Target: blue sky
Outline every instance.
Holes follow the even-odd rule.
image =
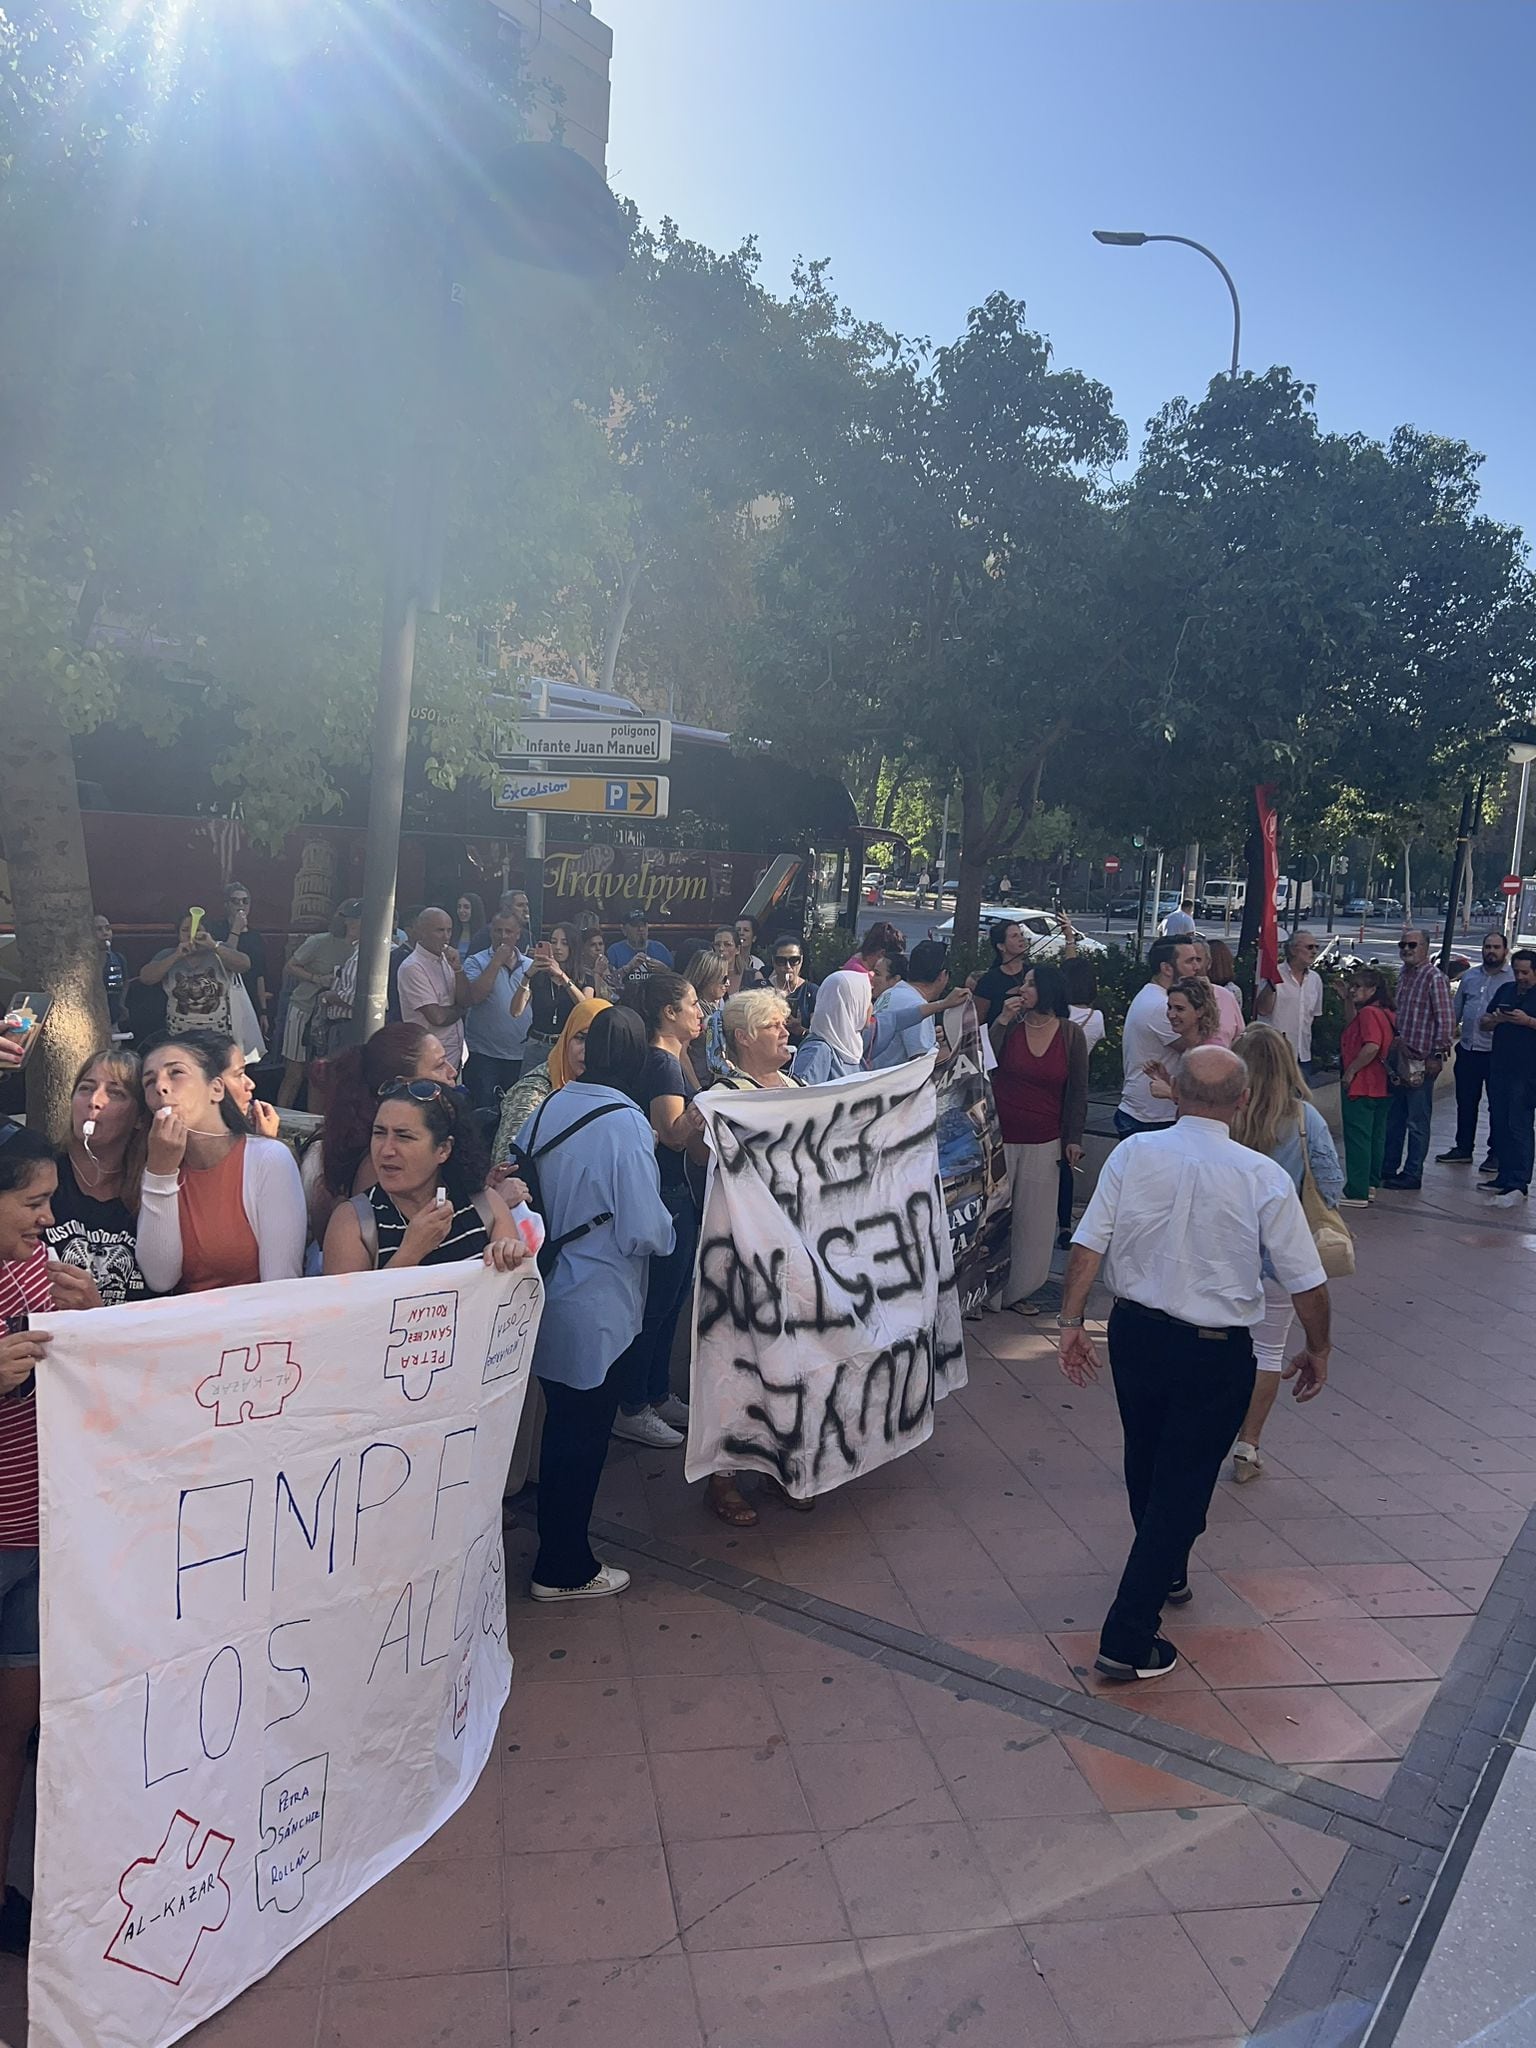
[[[1196,253],[1171,246],[1105,250],[1090,239],[1095,226],[1185,234],[1213,246],[1234,273],[1243,303],[1244,367],[1284,363],[1315,384],[1324,425],[1385,436],[1401,421],[1465,439],[1486,455],[1483,508],[1536,534],[1536,406],[1533,395],[1536,6],[1524,0],[845,0],[595,0],[615,34],[609,174],[616,189],[716,248],[758,234],[768,283],[781,287],[795,255],[830,256],[839,291],[859,311],[907,332],[952,339],[971,305],[999,286],[1022,296],[1062,361],[1104,378],[1133,434],[1169,395],[1197,393],[1230,354],[1230,306],[1219,275]]]

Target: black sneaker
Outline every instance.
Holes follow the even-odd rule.
[[[1499,1169],[1497,1160],[1490,1155],[1480,1165],[1479,1172],[1484,1175],[1496,1173]]]
[[[1449,1163],[1454,1164],[1473,1163],[1474,1154],[1470,1151],[1462,1151],[1452,1148],[1436,1156],[1436,1163]]]
[[[1145,1661],[1137,1663],[1125,1662],[1108,1657],[1101,1652],[1095,1659],[1095,1668],[1104,1678],[1117,1683],[1128,1683],[1154,1679],[1167,1674],[1177,1667],[1179,1659],[1176,1649],[1165,1637],[1157,1636]]]
[[[1419,1191],[1421,1187],[1421,1180],[1417,1178],[1410,1178],[1400,1173],[1384,1175],[1381,1185],[1388,1190],[1399,1191]]]
[[[1175,1583],[1166,1594],[1165,1604],[1181,1607],[1192,1602],[1193,1592],[1186,1577]]]

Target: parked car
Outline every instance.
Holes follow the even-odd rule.
[[[1375,915],[1381,919],[1389,919],[1403,915],[1404,905],[1400,900],[1389,897],[1375,898],[1374,907]]]
[[[1029,938],[1031,958],[1050,961],[1064,953],[1067,940],[1065,919],[1058,913],[1045,909],[1007,905],[983,904],[981,911],[981,936],[987,936],[992,925],[998,922],[1012,922],[1021,925]],[[1078,929],[1078,952],[1084,955],[1106,955],[1109,949],[1102,940]],[[939,936],[953,939],[955,919],[951,917],[938,927]]]
[[[1347,901],[1344,906],[1344,915],[1351,917],[1372,917],[1375,913],[1375,904],[1371,899],[1357,898]]]

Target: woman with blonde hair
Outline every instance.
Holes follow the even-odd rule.
[[[1290,1041],[1274,1027],[1257,1022],[1244,1031],[1232,1049],[1249,1068],[1248,1098],[1231,1125],[1234,1140],[1284,1166],[1300,1194],[1307,1165],[1324,1201],[1335,1207],[1343,1194],[1344,1174],[1328,1128],[1312,1101]],[[1257,1376],[1252,1400],[1233,1452],[1233,1478],[1242,1484],[1258,1476],[1263,1467],[1258,1442],[1277,1395],[1293,1313],[1291,1297],[1275,1276],[1266,1255],[1263,1271],[1265,1318],[1253,1332]]]
[[[735,960],[714,947],[697,949],[688,964],[685,977],[692,985],[704,1015],[704,1028],[688,1049],[689,1060],[699,1086],[704,1089],[724,1076],[727,1063],[719,1018],[724,1004],[735,992],[731,986]]]
[[[804,1086],[786,1068],[792,1049],[789,1034],[789,1005],[783,994],[771,989],[741,990],[727,1001],[721,1014],[721,1031],[727,1067],[721,1086],[738,1090],[795,1087]]]
[[[150,1293],[136,1256],[136,1237],[149,1123],[141,1082],[139,1057],[127,1048],[109,1047],[88,1057],[76,1074],[71,1097],[70,1139],[57,1161],[57,1186],[50,1203],[53,1220],[43,1233],[53,1256],[86,1272],[95,1282],[105,1306],[144,1298]]]
[[[1210,981],[1199,977],[1190,977],[1171,984],[1167,997],[1167,1018],[1175,1037],[1162,1059],[1147,1062],[1143,1070],[1150,1078],[1152,1095],[1161,1099],[1172,1100],[1173,1082],[1186,1055],[1201,1045],[1220,1041],[1221,1013]]]

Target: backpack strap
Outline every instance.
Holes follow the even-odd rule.
[[[360,1238],[374,1268],[377,1264],[379,1247],[376,1215],[368,1195],[364,1193],[351,1196],[350,1205],[356,1217]]]
[[[588,1125],[603,1117],[635,1106],[629,1103],[607,1103],[599,1105],[574,1121],[541,1147],[536,1144],[538,1122],[547,1103],[541,1106],[530,1134],[530,1144],[525,1155],[534,1162],[544,1157]]]

